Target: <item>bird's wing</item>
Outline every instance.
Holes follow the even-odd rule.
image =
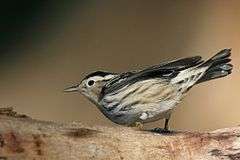
[[[147,68],[148,69],[154,68],[165,69],[181,70],[195,66],[203,62],[202,58],[200,57],[202,56],[193,56],[195,57],[190,57],[179,59],[175,59],[177,60],[163,62],[158,65],[157,65]]]
[[[102,97],[107,94],[111,93],[124,87],[124,86],[132,84],[138,81],[144,80],[152,78],[159,78],[163,79],[168,80],[175,77],[179,72],[180,71],[197,65],[203,62],[200,56],[194,56],[196,57],[191,57],[175,60],[173,61],[160,63],[159,65],[152,66],[143,70],[136,72],[128,72],[120,74],[111,80],[103,87],[102,92]]]

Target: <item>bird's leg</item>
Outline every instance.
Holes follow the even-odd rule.
[[[165,120],[164,128],[155,128],[150,131],[163,134],[167,134],[170,133],[169,127],[170,113],[169,115]]]
[[[170,117],[165,119],[164,129],[165,131],[169,131],[169,121]]]

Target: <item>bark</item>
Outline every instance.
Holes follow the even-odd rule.
[[[0,109],[0,160],[83,160],[87,159],[108,160],[183,160],[193,159],[200,160],[236,160],[240,159],[240,127],[221,129],[210,132],[190,132],[186,131],[182,132],[175,132],[166,135],[154,133],[147,131],[137,131],[128,127],[121,127],[85,126],[80,123],[75,122],[64,124],[35,120],[24,115],[20,115],[10,109]]]

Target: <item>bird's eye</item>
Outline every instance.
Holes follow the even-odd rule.
[[[94,83],[94,81],[92,80],[90,80],[87,82],[88,86],[92,86]]]

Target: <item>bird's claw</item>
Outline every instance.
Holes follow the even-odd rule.
[[[155,129],[151,129],[150,131],[155,133],[164,134],[170,134],[173,132],[167,129],[161,128],[153,128]]]

